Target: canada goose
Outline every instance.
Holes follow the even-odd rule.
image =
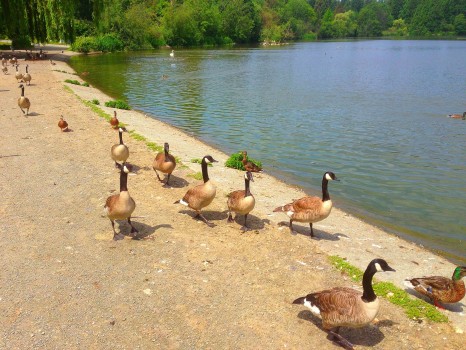
[[[68,124],[63,118],[63,116],[60,116],[60,121],[59,119],[58,125],[62,132],[63,132],[70,130],[68,128]]]
[[[241,229],[244,231],[248,231],[247,222],[247,218],[248,214],[252,211],[255,205],[255,200],[254,196],[250,193],[250,181],[254,181],[251,171],[247,171],[244,176],[245,180],[245,190],[239,190],[231,192],[228,196],[227,205],[229,209],[228,222],[233,222],[232,211],[236,213],[237,215],[240,214],[244,215],[244,225]]]
[[[346,327],[357,328],[362,327],[370,323],[376,316],[379,310],[379,302],[372,286],[372,278],[376,272],[387,271],[396,271],[389,266],[385,260],[381,259],[374,259],[369,264],[364,272],[362,285],[364,290],[362,294],[358,291],[351,288],[343,287],[338,287],[309,294],[305,297],[301,297],[293,301],[293,304],[302,304],[307,307],[316,315],[321,315],[323,328],[334,339],[331,339],[346,349],[353,349],[353,345],[339,334],[340,327]]]
[[[20,83],[19,88],[21,88],[21,97],[18,98],[18,105],[23,113],[23,114],[28,115],[29,109],[31,104],[29,99],[28,98],[24,96],[24,85]],[[26,113],[23,109],[23,108],[27,110]]]
[[[104,209],[108,218],[109,218],[111,222],[114,235],[113,239],[118,240],[123,238],[122,236],[117,234],[114,227],[114,220],[123,220],[127,219],[128,222],[131,227],[131,232],[133,235],[138,233],[138,231],[132,224],[130,218],[136,206],[135,201],[131,197],[128,191],[127,184],[127,180],[128,174],[131,170],[131,166],[123,163],[121,167],[120,176],[120,193],[108,197],[105,204]]]
[[[5,75],[8,73],[8,68],[5,66],[4,67],[3,65],[2,70]]]
[[[119,128],[119,144],[116,144],[111,147],[111,156],[112,158],[115,162],[115,167],[120,168],[120,165],[117,163],[120,162],[125,163],[129,156],[129,150],[127,146],[123,143],[123,138],[122,136],[123,132],[123,128]]]
[[[10,63],[11,65],[15,65],[17,64],[17,60],[15,56],[14,56],[10,58]]]
[[[247,155],[247,151],[242,151],[243,159],[242,158],[242,163],[244,167],[245,170],[251,172],[261,172],[262,170],[263,169],[250,161],[248,161]]]
[[[171,50],[170,57],[173,58],[174,58],[175,55],[174,50]]]
[[[18,65],[15,65],[16,70],[15,77],[19,83],[22,80],[23,76],[23,74],[22,73],[18,71]]]
[[[28,71],[28,65],[26,65],[25,70],[26,68],[26,72],[27,73],[23,74],[22,78],[25,83],[27,83],[27,85],[30,85],[30,82],[32,78]]]
[[[201,213],[201,209],[208,206],[213,200],[216,194],[216,187],[210,180],[208,174],[208,165],[207,161],[212,163],[217,161],[213,159],[209,154],[203,157],[201,164],[204,183],[196,186],[188,190],[182,199],[175,202],[175,203],[180,203],[191,208],[195,210],[197,214],[196,217],[200,217],[208,226],[213,226]]]
[[[110,123],[114,129],[117,129],[119,125],[119,120],[118,120],[116,111],[114,111],[114,116],[111,118]]]
[[[440,276],[434,276],[409,279],[405,280],[405,284],[408,288],[413,289],[431,299],[435,306],[444,309],[438,302],[447,303],[455,303],[460,301],[465,295],[465,285],[462,279],[466,274],[466,266],[457,266],[454,271],[451,279]]]
[[[466,120],[466,112],[464,112],[463,115],[457,114],[451,114],[447,116],[450,118],[459,119]]]
[[[293,231],[292,222],[296,221],[310,224],[311,233],[311,237],[314,237],[313,228],[313,223],[320,221],[328,217],[331,211],[333,205],[328,192],[328,181],[333,180],[339,181],[333,172],[327,172],[323,175],[322,182],[322,199],[316,196],[307,196],[294,201],[293,202],[277,208],[272,211],[277,212],[285,212],[290,218],[290,231]]]
[[[156,170],[158,170],[168,175],[167,178],[166,185],[168,185],[169,179],[171,174],[174,170],[176,166],[176,161],[174,156],[169,153],[169,144],[164,142],[164,151],[157,154],[153,162],[153,168],[156,174],[159,181],[163,182],[159,175]]]

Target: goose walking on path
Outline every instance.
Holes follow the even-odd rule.
[[[28,71],[28,65],[26,65],[26,72],[27,73],[23,74],[22,78],[24,82],[28,85],[30,85],[30,82],[32,78],[29,72]]]
[[[115,230],[114,223],[115,220],[127,220],[127,221],[131,227],[131,233],[134,238],[138,231],[132,224],[130,219],[133,212],[136,206],[135,202],[128,192],[127,184],[127,180],[128,174],[131,170],[130,166],[123,163],[121,167],[120,176],[120,193],[108,197],[105,204],[104,209],[108,218],[109,218],[111,222],[114,235],[113,240],[119,240],[124,238],[121,234],[117,234]]]
[[[232,216],[232,212],[234,212],[238,215],[239,214],[244,215],[244,224],[241,230],[246,231],[248,230],[247,223],[247,218],[248,214],[252,211],[255,205],[255,200],[254,196],[250,193],[250,181],[254,181],[253,178],[252,173],[248,171],[244,174],[245,182],[245,190],[239,190],[231,192],[228,196],[227,205],[229,209],[228,222],[235,222]]]
[[[328,182],[332,180],[339,181],[333,172],[327,172],[323,175],[322,182],[322,198],[314,196],[307,196],[294,201],[291,203],[278,207],[273,210],[275,212],[284,212],[290,219],[289,227],[292,232],[294,227],[292,225],[293,221],[301,222],[310,224],[311,233],[311,237],[314,237],[313,227],[313,223],[323,220],[329,216],[333,205],[328,192]]]
[[[20,83],[19,88],[21,88],[21,95],[18,99],[18,105],[23,113],[24,114],[27,116],[31,105],[30,100],[26,97],[24,95],[24,85]],[[26,112],[22,109],[26,109]]]
[[[187,191],[183,198],[175,202],[175,204],[178,203],[182,204],[196,211],[197,214],[196,217],[200,217],[208,226],[212,227],[213,225],[202,215],[201,210],[211,204],[216,194],[216,187],[209,178],[208,173],[208,162],[218,162],[209,155],[203,157],[201,164],[203,179],[204,183],[196,186],[192,188]]]
[[[63,116],[60,116],[60,121],[59,119],[58,125],[62,132],[65,132],[69,130],[68,128],[68,124],[63,118]]]
[[[129,149],[123,142],[123,137],[122,135],[124,130],[121,128],[119,128],[119,144],[116,144],[111,147],[111,156],[114,161],[115,161],[115,167],[119,168],[122,166],[117,162],[120,162],[125,163],[129,156]]]
[[[389,266],[385,260],[381,259],[374,259],[368,265],[364,273],[362,282],[363,290],[362,294],[358,291],[351,288],[343,287],[335,287],[335,288],[312,293],[294,300],[292,304],[302,304],[310,309],[313,314],[321,316],[323,329],[328,332],[335,342],[346,349],[353,350],[353,345],[347,340],[339,334],[340,327],[360,328],[368,324],[377,316],[380,307],[378,299],[372,287],[372,280],[375,273],[383,271],[396,271]]]
[[[460,301],[465,295],[465,285],[462,279],[466,274],[466,266],[457,266],[454,271],[451,279],[441,276],[434,276],[418,278],[414,278],[405,280],[405,285],[409,288],[414,290],[421,294],[426,296],[432,300],[433,304],[439,308],[444,309],[444,307],[438,303],[455,303]]]
[[[169,153],[169,144],[164,142],[164,151],[157,154],[153,162],[153,168],[156,174],[159,181],[163,182],[158,173],[157,170],[163,173],[167,174],[166,186],[167,184],[168,186],[171,173],[173,172],[176,166],[176,161],[174,156]]]
[[[15,75],[16,80],[17,78],[17,82],[21,82],[22,78],[23,80],[23,75],[20,71],[19,73],[18,66],[19,65],[15,65],[16,70]]]

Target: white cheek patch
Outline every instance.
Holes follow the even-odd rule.
[[[329,174],[327,173],[326,172],[326,176],[325,176],[327,180],[330,180],[328,181],[333,180]]]
[[[312,313],[318,315],[320,314],[320,309],[316,306],[314,305],[310,302],[306,300],[305,300],[303,305],[311,310]]]
[[[180,200],[180,204],[187,206],[188,206],[188,203],[186,202],[182,199]]]
[[[383,270],[380,265],[379,263],[375,263],[376,270],[379,272],[382,272]]]

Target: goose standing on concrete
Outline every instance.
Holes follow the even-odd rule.
[[[19,88],[21,88],[21,95],[18,99],[18,105],[23,113],[23,114],[28,115],[29,109],[31,105],[30,100],[26,97],[24,95],[24,85],[20,83]],[[26,112],[22,109],[26,109]]]
[[[405,280],[405,285],[409,288],[415,290],[421,294],[426,296],[431,299],[435,306],[444,309],[444,307],[439,304],[439,302],[446,303],[455,303],[460,301],[465,295],[465,285],[462,279],[466,274],[466,266],[457,266],[454,271],[451,279],[441,276],[433,276],[420,278],[416,278]]]
[[[323,175],[322,182],[322,198],[314,196],[307,196],[275,209],[274,212],[285,212],[290,219],[289,227],[292,232],[294,227],[292,225],[293,221],[301,222],[310,224],[311,233],[311,237],[314,237],[313,227],[313,223],[320,221],[328,217],[331,211],[333,205],[328,192],[328,182],[332,180],[339,181],[333,172],[327,172]]]
[[[116,144],[111,147],[111,156],[114,161],[115,161],[115,167],[119,168],[122,166],[117,162],[120,162],[125,163],[129,156],[129,149],[123,142],[123,137],[122,135],[124,130],[121,128],[119,128],[119,144]]]
[[[114,220],[127,220],[127,221],[131,227],[131,233],[134,238],[138,231],[132,224],[130,219],[133,212],[136,206],[135,202],[128,192],[127,184],[127,180],[128,174],[131,170],[131,166],[123,163],[121,167],[120,176],[120,193],[108,197],[105,204],[104,209],[108,218],[109,218],[111,222],[114,235],[113,239],[115,240],[124,239],[123,235],[116,233],[114,225]]]
[[[232,212],[235,212],[237,215],[240,214],[244,215],[244,225],[240,230],[246,231],[248,230],[247,223],[247,218],[248,214],[252,211],[255,205],[255,200],[254,196],[250,193],[250,181],[254,181],[251,171],[247,171],[244,176],[245,180],[245,190],[239,190],[231,192],[228,196],[227,205],[229,209],[228,222],[235,222],[232,216]]]
[[[203,179],[204,183],[196,186],[188,190],[182,199],[175,202],[175,204],[178,203],[182,204],[196,211],[197,214],[195,218],[200,217],[208,226],[212,227],[213,225],[202,215],[201,210],[206,207],[212,202],[215,197],[216,193],[216,187],[209,178],[208,173],[208,162],[212,163],[217,161],[213,159],[209,154],[203,157],[201,164]]]
[[[22,78],[24,82],[28,85],[30,85],[30,82],[32,78],[29,72],[28,71],[28,65],[26,65],[25,70],[26,68],[26,72],[27,73],[23,74]]]
[[[363,277],[363,294],[351,288],[343,287],[338,287],[309,294],[307,296],[296,299],[292,304],[302,304],[310,309],[313,314],[321,316],[323,329],[332,337],[335,342],[346,349],[353,349],[353,345],[347,340],[339,334],[340,327],[360,328],[372,322],[378,313],[380,305],[372,286],[372,280],[375,273],[383,271],[396,271],[389,266],[385,260],[381,259],[375,259],[370,262],[365,271]]]
[[[157,174],[157,170],[168,175],[166,182],[168,186],[171,173],[173,172],[176,166],[176,161],[174,156],[169,153],[169,144],[164,142],[164,151],[157,154],[153,162],[153,168],[156,174],[159,181],[163,182],[158,173]]]
[[[23,74],[20,72],[19,72],[17,63],[15,66],[16,70],[15,77],[17,80],[17,82],[21,82],[22,78],[23,80]]]

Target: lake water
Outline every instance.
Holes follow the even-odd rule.
[[[310,193],[318,194],[322,175],[327,170],[334,171],[343,182],[329,186],[331,197],[337,206],[376,225],[426,246],[459,263],[466,263],[466,121],[447,118],[447,114],[466,112],[466,41],[380,41],[367,41],[300,43],[271,48],[206,49],[176,49],[174,60],[169,57],[169,50],[162,50],[73,57],[70,63],[77,72],[88,72],[87,81],[113,97],[125,99],[132,107],[178,127],[229,154],[246,149],[252,158],[261,160],[266,171],[290,184],[298,185]]]

